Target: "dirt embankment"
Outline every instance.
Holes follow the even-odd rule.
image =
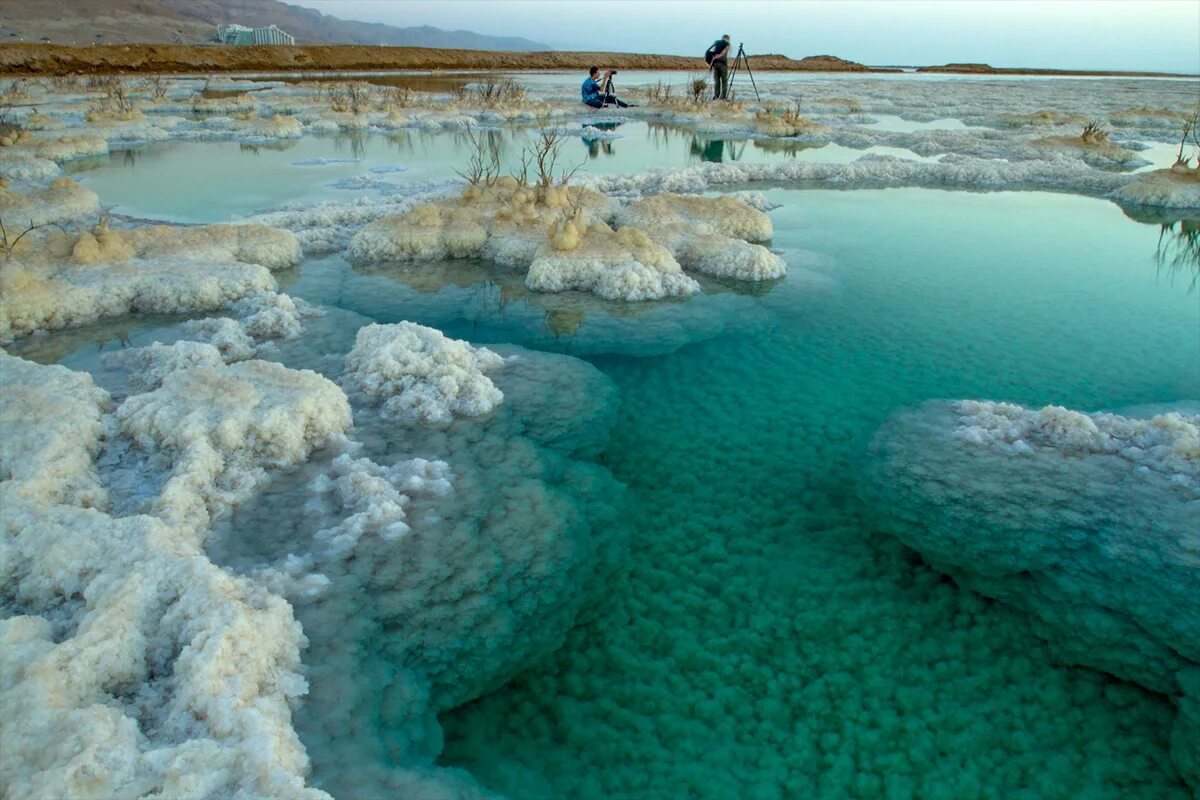
[[[1064,70],[1029,68],[999,68],[980,63],[953,63],[945,65],[918,67],[916,71],[927,73],[1011,75],[1078,76],[1082,77],[1097,76],[1117,77],[1121,76],[1134,77],[1198,77],[1191,75],[1156,72],[1131,72],[1087,70]]]
[[[681,56],[588,52],[509,52],[401,47],[338,45],[272,46],[107,45],[82,47],[46,44],[0,44],[0,75],[59,75],[77,73],[155,73],[283,72],[333,70],[436,70],[447,69],[508,71],[515,70],[581,70],[592,64],[616,69],[705,71],[704,59]],[[752,55],[750,61],[753,70],[794,71],[858,72],[872,71],[867,66],[832,56],[812,56],[797,60],[776,54]]]

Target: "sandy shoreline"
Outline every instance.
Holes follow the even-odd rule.
[[[154,44],[76,47],[50,44],[0,44],[0,75],[62,75],[76,73],[191,73],[294,72],[328,70],[486,70],[509,71],[536,70],[578,70],[593,63],[616,69],[703,72],[707,68],[700,57],[583,51],[507,52],[433,48],[332,45],[233,47]],[[751,54],[753,69],[762,71],[865,72],[894,73],[903,71],[896,67],[872,67],[825,54],[796,59],[777,54]],[[916,67],[918,72],[967,74],[1159,77],[1197,77],[1159,72],[1078,71],[1023,68],[996,68],[982,63]]]
[[[334,70],[534,70],[579,69],[593,63],[619,69],[705,71],[706,67],[702,58],[645,54],[593,52],[506,52],[428,48],[337,45],[234,47],[172,45],[122,45],[79,47],[44,44],[0,45],[0,73],[10,75],[58,75],[74,73],[143,72],[175,73]],[[752,68],[765,71],[870,72],[870,67],[831,56],[813,56],[798,60],[775,54],[752,55]]]

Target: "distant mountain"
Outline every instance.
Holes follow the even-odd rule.
[[[183,42],[203,43],[215,38],[216,25],[234,23],[255,27],[274,24],[296,38],[297,44],[355,44],[508,51],[550,51],[550,46],[522,38],[493,36],[461,30],[448,31],[432,27],[400,27],[342,19],[275,0],[0,0],[0,43],[49,41],[62,44]]]

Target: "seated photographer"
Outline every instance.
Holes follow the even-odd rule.
[[[615,73],[614,69],[607,71],[604,75],[602,83],[596,79],[600,71],[596,65],[589,68],[589,75],[582,84],[581,95],[583,103],[594,108],[602,108],[606,106],[615,106],[623,108],[629,107],[628,104],[616,98],[612,90],[611,79]]]

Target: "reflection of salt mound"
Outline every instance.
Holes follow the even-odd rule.
[[[368,325],[358,331],[354,348],[347,357],[344,383],[348,388],[382,404],[383,414],[405,420],[444,424],[450,422],[454,416],[476,416],[488,413],[503,401],[503,396],[486,374],[502,368],[503,358],[484,348],[475,348],[464,342],[447,338],[440,331],[411,323],[404,322],[393,325]]]
[[[195,310],[215,310],[244,297],[273,290],[275,285],[269,271],[299,263],[299,244],[289,232],[257,225],[220,225],[181,229],[163,225],[118,232],[103,226],[79,234],[53,233],[26,246],[25,240],[15,256],[0,267],[0,339],[36,330],[72,327],[101,318],[135,312],[175,312]]]
[[[173,475],[156,505],[165,518],[142,515],[115,517],[103,512],[111,500],[92,461],[100,450],[108,399],[85,375],[0,355],[0,415],[6,426],[0,441],[0,500],[5,516],[0,548],[0,594],[8,616],[0,622],[5,657],[0,712],[21,731],[5,737],[2,766],[7,793],[16,798],[241,796],[320,800],[328,795],[305,786],[308,759],[291,724],[291,705],[306,689],[298,670],[302,635],[285,601],[251,582],[219,569],[204,556],[197,528],[168,524],[193,509],[213,508],[247,487],[232,485],[246,476],[255,481],[264,467],[296,463],[323,439],[350,423],[344,396],[330,383],[270,364],[177,372],[156,392],[127,400],[121,423],[145,448],[163,447]]]
[[[751,243],[771,240],[773,229],[769,216],[739,199],[727,196],[709,197],[664,193],[634,203],[618,212],[618,224],[637,227],[668,248],[683,267],[716,276],[748,280],[764,280],[782,277],[786,272],[786,263],[761,245]]]
[[[875,442],[876,459],[866,493],[883,515],[883,526],[966,586],[1030,612],[1041,632],[1066,660],[1100,669],[1174,698],[1180,710],[1172,740],[1176,764],[1193,786],[1200,786],[1200,533],[1200,415],[1164,414],[1146,420],[1108,414],[1087,415],[1056,407],[1033,411],[1017,406],[985,402],[930,403],[889,421]]]
[[[635,228],[623,228],[614,232],[602,223],[586,226],[582,222],[568,221],[556,227],[551,242],[539,248],[526,276],[526,286],[534,291],[555,292],[582,290],[610,300],[646,300],[693,294],[699,291],[698,284],[682,272],[680,265],[669,251]]]

